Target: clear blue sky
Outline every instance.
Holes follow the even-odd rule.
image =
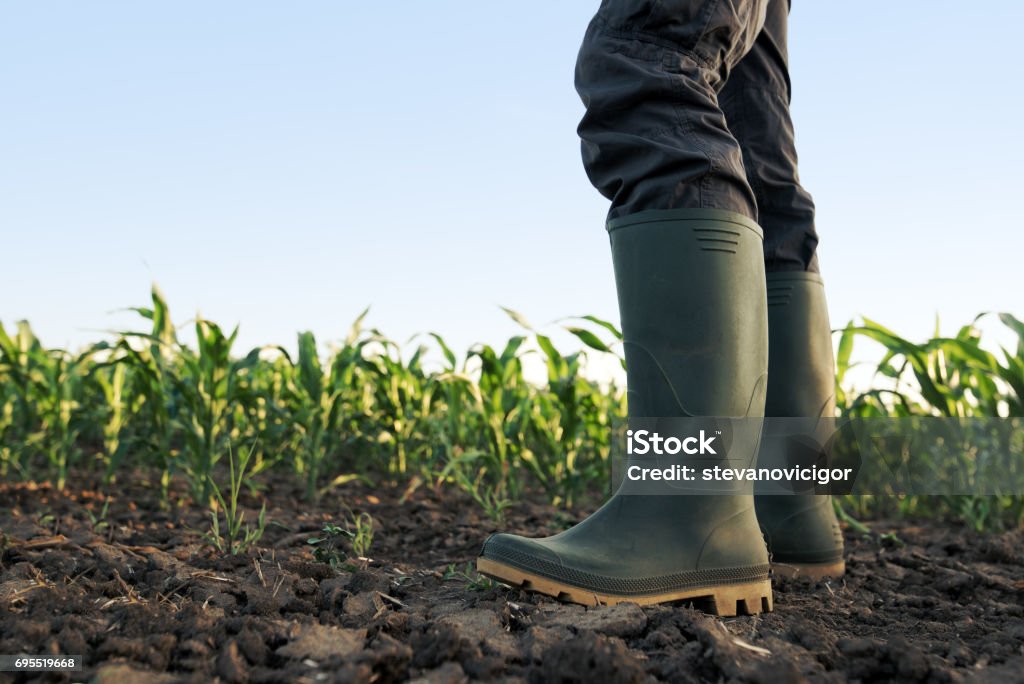
[[[77,347],[134,320],[111,310],[146,303],[151,280],[164,288],[179,323],[200,312],[225,326],[241,322],[241,346],[293,342],[296,331],[311,329],[323,340],[341,337],[360,310],[372,304],[369,321],[397,339],[434,329],[461,349],[478,340],[498,343],[517,330],[496,305],[517,309],[537,323],[586,312],[618,320],[604,221],[606,204],[584,177],[575,128],[583,109],[573,88],[574,55],[597,2],[147,2],[0,2],[0,322],[28,318],[47,345]],[[1024,235],[1019,206],[1024,189],[1024,155],[1021,35],[1024,2],[816,2],[796,0],[791,17],[793,104],[802,177],[818,204],[821,259],[834,327],[864,313],[914,338],[928,335],[938,312],[948,332],[982,310],[1022,311]]]

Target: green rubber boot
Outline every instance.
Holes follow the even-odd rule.
[[[833,418],[835,411],[835,376],[831,335],[823,284],[819,274],[802,272],[767,273],[767,291],[769,334],[769,372],[765,414],[770,417]],[[838,577],[844,573],[843,542],[830,495],[799,494],[795,495],[759,495],[755,497],[757,516],[769,548],[773,572],[783,576]],[[765,449],[773,448],[771,437],[766,436],[762,448],[762,461]]]
[[[714,210],[671,210],[638,213],[608,222],[627,366],[629,417],[741,416],[762,416],[767,379],[767,326],[761,229],[753,221],[736,213]],[[502,582],[585,605],[613,604],[623,601],[647,604],[690,599],[717,615],[755,614],[772,609],[767,550],[757,524],[752,489],[742,494],[655,495],[622,494],[622,487],[597,512],[569,530],[547,538],[533,539],[507,534],[495,534],[486,541],[477,562],[478,571]],[[755,438],[746,454],[728,454],[752,462],[758,446]]]

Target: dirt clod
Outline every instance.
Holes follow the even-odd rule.
[[[248,669],[235,640],[229,640],[218,656],[216,663],[216,670],[219,677],[230,684],[239,684],[248,680]]]
[[[366,637],[366,631],[324,626],[316,623],[309,623],[297,627],[290,641],[276,650],[277,655],[290,658],[309,659],[316,661],[324,661],[334,657],[343,658],[362,651]]]
[[[571,627],[579,631],[592,631],[607,635],[625,638],[632,637],[642,634],[647,624],[647,618],[640,606],[630,603],[624,603],[613,606],[599,607],[587,610],[581,614],[563,613],[555,617],[549,624],[555,626]]]
[[[564,684],[570,684],[594,682],[639,683],[647,680],[647,675],[639,660],[632,656],[624,642],[619,639],[590,632],[584,632],[566,641],[554,645],[543,654],[540,664],[535,667],[531,674],[531,681],[554,682]]]

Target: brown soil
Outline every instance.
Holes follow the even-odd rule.
[[[450,563],[464,570],[495,525],[460,497],[419,488],[401,502],[402,490],[349,485],[317,506],[306,505],[288,482],[273,482],[264,493],[270,525],[257,550],[236,556],[216,554],[201,542],[209,520],[197,509],[160,510],[154,488],[139,475],[132,484],[117,484],[104,527],[95,532],[88,511],[98,516],[104,499],[87,475],[72,480],[86,486],[60,495],[44,485],[0,483],[0,529],[7,536],[0,560],[0,654],[85,654],[85,671],[57,674],[0,673],[0,682],[46,681],[161,682],[354,682],[494,680],[540,682],[742,681],[778,683],[806,681],[1022,682],[1024,671],[1024,531],[985,536],[952,526],[875,523],[871,539],[848,531],[847,577],[828,583],[777,580],[773,614],[717,620],[686,606],[583,608],[497,586],[473,587],[465,578],[445,576]],[[307,541],[327,521],[340,521],[343,505],[373,514],[375,534],[369,560],[348,571],[315,561]],[[552,533],[581,518],[542,505],[523,503],[511,508],[505,529],[535,535]]]

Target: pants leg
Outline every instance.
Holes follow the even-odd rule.
[[[604,0],[587,30],[577,59],[575,83],[587,111],[578,126],[585,168],[592,183],[611,203],[608,220],[646,210],[685,208],[725,209],[758,220],[756,196],[745,175],[743,154],[718,103],[718,93],[729,78],[729,72],[753,46],[763,24],[769,0]]]
[[[721,91],[719,101],[731,131],[741,147],[746,178],[756,199],[759,225],[764,229],[765,271],[819,271],[816,254],[818,238],[815,228],[815,208],[810,194],[801,186],[798,175],[793,123],[790,114],[791,85],[788,71],[787,30],[790,0],[769,0],[764,25],[749,52],[739,60]]]

